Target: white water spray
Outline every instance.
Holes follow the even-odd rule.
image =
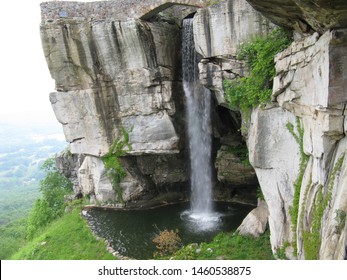
[[[182,214],[183,216],[197,222],[200,230],[209,229],[214,228],[219,219],[218,215],[213,211],[212,190],[211,150],[211,92],[199,83],[198,60],[195,50],[194,43],[192,19],[184,19],[183,24],[182,53],[183,83],[186,100],[186,112],[188,127],[188,136],[190,156],[191,174],[190,180],[191,182],[191,210]]]

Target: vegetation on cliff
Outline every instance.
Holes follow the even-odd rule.
[[[122,132],[121,136],[117,137],[114,142],[111,146],[108,153],[102,157],[103,162],[108,175],[112,183],[112,185],[116,193],[118,202],[124,203],[123,198],[122,190],[119,184],[125,178],[126,174],[121,164],[119,157],[125,156],[127,152],[131,151],[133,149],[129,143],[129,134],[122,126],[121,130]]]
[[[260,104],[265,104],[271,100],[273,79],[275,75],[275,67],[274,58],[276,54],[284,50],[291,42],[291,38],[288,32],[283,29],[275,29],[269,35],[262,37],[256,37],[249,42],[241,45],[238,51],[237,59],[245,61],[246,65],[250,71],[249,76],[236,78],[235,80],[224,80],[224,83],[226,98],[231,108],[246,111],[250,108],[254,108]]]

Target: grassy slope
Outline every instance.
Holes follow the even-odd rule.
[[[61,218],[51,224],[43,231],[25,246],[12,256],[12,259],[18,260],[92,260],[115,259],[111,254],[107,252],[105,243],[101,241],[97,241],[86,224],[86,222],[80,215],[80,209],[76,208],[70,213],[66,214]]]

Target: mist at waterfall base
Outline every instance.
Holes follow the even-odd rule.
[[[220,218],[221,214],[213,209],[212,178],[212,166],[211,153],[212,141],[211,136],[212,132],[211,117],[211,92],[200,84],[199,77],[198,63],[199,61],[198,56],[195,50],[193,28],[193,20],[189,18],[183,21],[182,43],[182,62],[183,84],[186,101],[187,132],[188,136],[190,160],[190,177],[191,193],[190,197],[191,205],[190,209],[182,213],[181,217],[194,225],[198,230],[205,231],[209,231],[217,227],[221,222]]]
[[[93,231],[99,236],[108,240],[113,248],[124,256],[137,259],[148,259],[153,258],[153,255],[156,250],[153,240],[157,234],[164,230],[178,230],[178,234],[182,241],[183,245],[194,243],[209,242],[217,233],[234,231],[240,224],[244,218],[254,207],[248,205],[244,205],[227,203],[218,203],[214,206],[219,213],[223,213],[219,218],[220,222],[218,226],[208,231],[202,231],[195,227],[193,223],[190,223],[181,218],[180,213],[185,212],[190,206],[188,202],[160,207],[155,209],[118,211],[111,210],[95,209],[89,210],[86,215],[86,218]]]

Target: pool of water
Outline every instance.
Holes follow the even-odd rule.
[[[140,259],[147,259],[152,258],[155,251],[155,246],[152,240],[159,233],[165,229],[170,230],[174,230],[178,229],[178,233],[184,245],[191,243],[209,242],[218,232],[226,232],[235,230],[240,224],[245,216],[250,212],[253,207],[248,205],[225,203],[217,203],[215,206],[215,212],[212,216],[204,217],[197,217],[191,214],[189,210],[191,206],[187,203],[182,203],[153,209],[143,210],[139,210],[117,211],[113,210],[93,209],[89,210],[86,217],[91,227],[99,236],[109,240],[113,248],[123,255],[133,258]]]

